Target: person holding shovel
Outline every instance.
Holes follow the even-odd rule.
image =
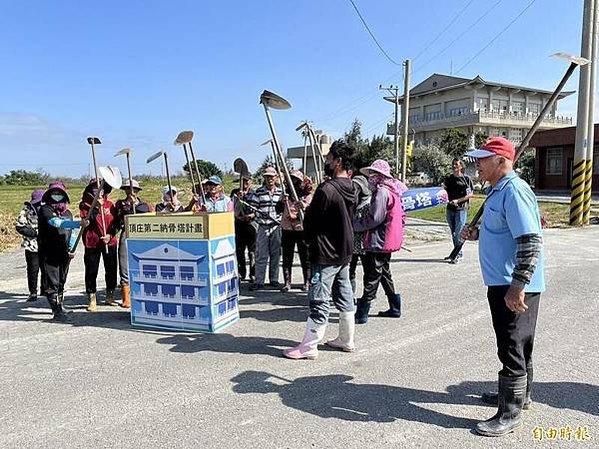
[[[84,256],[86,293],[88,298],[88,312],[97,312],[96,283],[100,260],[102,258],[105,272],[106,291],[105,304],[111,306],[117,306],[114,295],[117,284],[117,236],[118,230],[115,225],[116,209],[114,204],[109,198],[112,188],[106,184],[94,210],[90,209],[94,198],[98,191],[98,182],[93,178],[84,190],[79,207],[80,216],[85,222],[82,238],[85,249]]]
[[[130,291],[128,273],[128,260],[126,240],[125,221],[125,216],[135,213],[146,213],[152,211],[152,207],[140,198],[139,194],[142,189],[137,181],[133,179],[129,183],[129,179],[125,179],[120,187],[126,194],[126,198],[117,201],[115,205],[116,213],[116,217],[115,228],[121,232],[119,239],[118,254],[119,271],[122,294],[122,300],[121,307],[126,308],[130,308]]]
[[[73,230],[80,227],[80,221],[74,219],[69,207],[70,200],[66,188],[62,182],[53,182],[42,196],[42,205],[39,210],[38,219],[38,249],[40,262],[44,276],[45,294],[53,314],[53,321],[70,321],[67,310],[63,307],[64,293],[69,264],[73,256],[71,250],[75,244],[76,234]]]
[[[310,276],[310,263],[308,253],[308,244],[304,235],[303,224],[299,216],[299,211],[304,210],[308,207],[312,199],[312,185],[308,178],[305,179],[303,173],[298,170],[293,170],[290,175],[293,182],[295,191],[299,197],[297,202],[291,201],[287,196],[279,208],[282,213],[281,227],[282,231],[283,274],[284,284],[280,291],[284,293],[291,289],[292,275],[292,269],[295,247],[297,246],[301,266],[303,275],[303,284],[302,291],[307,292],[309,288]]]

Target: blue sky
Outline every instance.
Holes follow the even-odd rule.
[[[230,168],[235,157],[244,157],[252,169],[265,158],[267,149],[258,145],[270,137],[263,112],[258,102],[261,91],[267,88],[287,98],[294,106],[288,111],[274,112],[274,120],[283,146],[294,146],[303,142],[294,128],[305,118],[335,137],[341,136],[356,116],[361,120],[368,135],[383,132],[393,106],[381,99],[378,84],[402,84],[402,69],[382,56],[347,0],[157,1],[1,1],[0,30],[0,174],[13,169],[43,169],[57,175],[78,176],[88,172],[91,159],[85,136],[95,135],[103,139],[98,151],[100,164],[121,164],[112,155],[122,147],[132,147],[134,171],[159,173],[159,167],[147,167],[145,159],[160,148],[169,149],[174,173],[185,161],[181,149],[171,144],[181,129],[195,130],[194,148],[199,157]],[[398,61],[418,55],[465,5],[472,1],[466,12],[413,64],[413,85],[435,72],[468,77],[479,74],[486,79],[553,90],[565,69],[565,64],[547,56],[561,50],[576,54],[580,51],[582,0],[537,0],[505,34],[458,74],[454,73],[527,6],[530,0],[501,0],[492,12],[473,28],[469,26],[498,0],[431,0],[427,2],[354,0],[371,28],[391,57]],[[576,100],[575,95],[559,104],[562,114],[575,116]],[[465,30],[464,36],[436,59],[422,66]],[[576,90],[577,74],[566,88]]]

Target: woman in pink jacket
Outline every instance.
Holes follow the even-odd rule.
[[[407,190],[406,186],[391,175],[389,164],[383,160],[375,160],[370,167],[361,168],[361,172],[368,176],[368,181],[373,192],[368,213],[364,217],[354,220],[354,231],[358,232],[365,231],[364,246],[366,254],[363,260],[364,278],[364,286],[362,298],[358,299],[355,320],[358,325],[367,323],[371,303],[376,297],[379,284],[382,284],[389,303],[389,310],[379,313],[379,316],[397,318],[401,317],[401,297],[395,290],[389,264],[392,253],[400,250],[403,240],[405,215],[401,199],[402,194]]]

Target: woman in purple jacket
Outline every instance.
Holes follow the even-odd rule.
[[[405,216],[401,200],[401,196],[407,189],[404,184],[392,177],[389,164],[383,160],[375,160],[370,167],[361,168],[361,172],[368,176],[368,181],[373,192],[368,213],[364,217],[354,220],[354,231],[358,232],[365,231],[364,246],[366,253],[363,260],[364,278],[364,286],[362,298],[358,299],[355,320],[356,324],[363,324],[367,322],[371,303],[376,297],[379,284],[382,285],[389,302],[389,310],[379,313],[379,316],[397,318],[401,317],[401,297],[395,290],[389,264],[392,253],[400,250],[403,240],[403,232]]]

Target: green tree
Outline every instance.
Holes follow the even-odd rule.
[[[413,172],[422,172],[428,175],[434,185],[441,185],[446,176],[448,176],[451,171],[451,165],[452,157],[436,145],[430,144],[428,145],[417,145],[413,150],[412,162]]]
[[[515,167],[520,177],[526,181],[530,185],[534,187],[535,183],[535,161],[536,157],[535,150],[531,149],[526,149],[528,150],[524,151],[516,163]]]
[[[450,128],[445,131],[440,139],[438,144],[440,148],[452,157],[462,157],[469,147],[470,143],[468,134],[460,128]],[[480,147],[487,139],[487,135],[481,131],[477,131],[474,136],[474,143],[476,148]]]
[[[39,171],[15,170],[11,170],[9,173],[3,176],[0,176],[0,184],[11,185],[30,186],[37,185],[46,184],[49,178],[48,174]]]
[[[197,159],[197,166],[201,175],[203,180],[211,176],[216,175],[223,178],[223,174],[222,170],[218,168],[215,164],[209,161],[201,160]],[[189,172],[189,168],[187,162],[183,167],[184,172]],[[194,175],[196,173],[194,169]]]
[[[344,134],[343,140],[350,145],[352,145],[358,152],[362,152],[368,145],[368,141],[363,138],[362,133],[362,123],[356,118],[352,123],[349,130]]]

